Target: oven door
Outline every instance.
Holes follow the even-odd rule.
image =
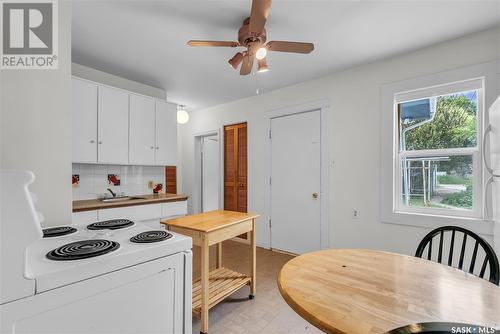
[[[2,333],[191,333],[191,312],[186,313],[186,302],[191,308],[191,289],[185,282],[191,283],[191,276],[187,279],[186,274],[191,275],[191,253],[185,252],[148,262],[49,291],[5,305],[1,306]]]

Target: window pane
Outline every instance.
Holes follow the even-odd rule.
[[[429,98],[413,101],[405,102],[398,104],[399,116],[400,146],[400,150],[416,150],[473,147],[477,146],[477,135],[476,131],[477,119],[477,106],[478,92],[475,90],[453,94]]]
[[[473,159],[471,155],[463,155],[465,156],[430,157],[403,158],[401,163],[402,169],[402,199],[403,205],[411,207],[428,208],[439,208],[471,210],[473,206]]]

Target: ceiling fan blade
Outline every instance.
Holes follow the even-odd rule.
[[[187,45],[191,46],[208,47],[237,47],[241,45],[237,42],[227,41],[217,41],[197,40],[191,40],[187,42]]]
[[[295,42],[283,41],[271,41],[266,44],[267,49],[271,51],[285,52],[298,53],[302,53],[306,54],[312,52],[314,49],[314,44],[312,43]]]
[[[247,53],[244,57],[242,63],[240,70],[240,75],[247,75],[251,73],[253,65],[254,57]]]
[[[249,31],[255,33],[259,33],[263,32],[264,28],[269,12],[271,5],[271,0],[253,0],[251,10],[251,14],[249,22]]]

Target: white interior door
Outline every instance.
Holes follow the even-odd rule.
[[[320,174],[321,157],[320,128],[320,111],[318,110],[271,119],[271,248],[299,254],[321,249],[320,200],[320,187],[321,183]]]
[[[201,169],[202,173],[201,198],[201,206],[202,212],[205,212],[219,209],[220,169],[219,165],[220,161],[219,142],[218,135],[201,137],[201,148],[202,160]]]

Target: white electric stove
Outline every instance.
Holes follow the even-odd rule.
[[[155,230],[146,225],[124,219],[101,222],[85,225],[71,225],[43,230],[27,186],[35,179],[30,172],[1,171],[0,226],[1,247],[0,282],[0,333],[191,333],[192,242],[190,238],[162,230]]]

